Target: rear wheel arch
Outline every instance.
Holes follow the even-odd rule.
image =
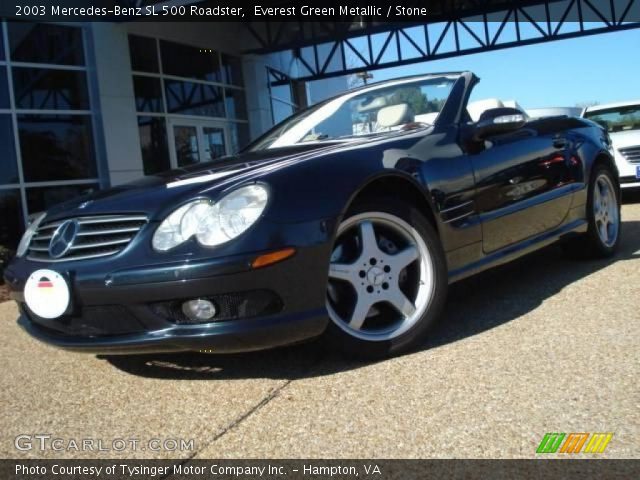
[[[611,156],[603,151],[600,151],[595,157],[590,169],[590,177],[594,173],[596,169],[599,165],[603,165],[610,169],[613,174],[617,176],[618,174],[617,166],[616,166],[615,161]]]
[[[614,178],[618,178],[619,174],[615,161],[609,154],[601,150],[596,156],[591,166],[589,174],[589,180],[591,180],[591,177],[595,174],[596,170],[599,166],[604,166],[612,172]],[[620,202],[621,196],[621,190],[618,184],[614,186],[617,188],[618,202]]]

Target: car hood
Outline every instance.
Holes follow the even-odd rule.
[[[151,220],[166,208],[173,208],[182,202],[201,196],[208,196],[214,198],[221,192],[240,183],[255,181],[272,172],[298,162],[314,158],[343,146],[345,142],[314,144],[252,152],[223,158],[216,161],[173,170],[145,177],[133,182],[88,194],[58,205],[48,211],[46,220],[74,216],[86,216],[104,214],[147,214]]]
[[[640,130],[627,130],[629,131],[614,132],[610,132],[609,135],[612,141],[613,146],[617,149],[622,148],[633,146],[640,146]]]

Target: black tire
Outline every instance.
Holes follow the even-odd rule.
[[[368,215],[386,214],[399,218],[411,227],[422,239],[422,247],[427,246],[430,260],[430,277],[433,281],[428,302],[422,307],[424,314],[412,316],[418,319],[405,331],[393,338],[376,340],[357,338],[340,326],[334,316],[330,322],[323,339],[332,349],[336,349],[348,356],[364,359],[379,359],[400,354],[420,345],[431,327],[440,315],[446,298],[448,283],[448,277],[445,256],[438,236],[434,228],[421,212],[407,203],[386,197],[378,199],[361,201],[353,205],[343,219],[341,226],[353,219]],[[421,253],[411,266],[404,267],[403,273],[398,272],[398,285],[402,274],[406,276],[410,267],[423,271],[423,254]],[[415,290],[422,288],[423,283],[421,276]],[[398,322],[407,321],[409,317],[405,317],[396,310],[402,319]],[[333,309],[329,307],[329,286],[328,288],[328,308],[331,317]],[[412,299],[407,296],[416,305],[416,298]],[[370,321],[367,315],[365,322]],[[387,288],[392,289],[390,284]],[[338,240],[336,235],[336,246]]]
[[[565,252],[569,257],[581,259],[596,258],[608,258],[615,254],[618,249],[620,242],[622,227],[620,210],[621,198],[619,185],[615,175],[607,165],[603,164],[597,164],[594,168],[589,183],[587,197],[586,214],[588,222],[588,228],[587,232],[578,236],[563,244],[563,248]],[[599,225],[594,204],[596,200],[596,188],[598,188],[598,182],[605,177],[613,189],[613,193],[612,197],[615,202],[613,209],[616,213],[616,217],[613,221],[617,223],[615,238],[605,243],[599,231]]]

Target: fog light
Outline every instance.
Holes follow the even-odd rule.
[[[195,299],[183,303],[182,308],[183,313],[190,319],[200,321],[205,321],[209,320],[216,315],[217,311],[215,305],[211,301],[204,299]]]

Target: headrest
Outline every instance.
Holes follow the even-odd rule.
[[[379,127],[392,127],[407,123],[412,122],[414,115],[407,103],[403,103],[385,107],[379,110],[377,116],[377,123]]]
[[[357,109],[359,113],[364,113],[372,111],[377,110],[384,107],[388,104],[387,98],[383,96],[373,97],[373,96],[367,98],[361,102]]]

